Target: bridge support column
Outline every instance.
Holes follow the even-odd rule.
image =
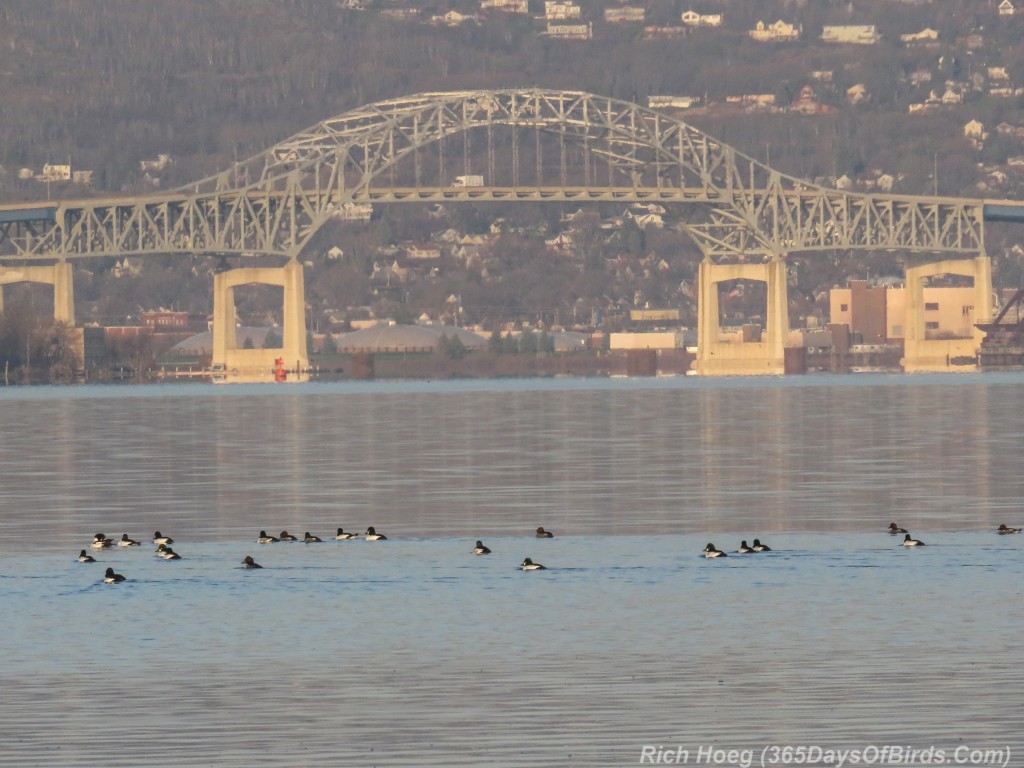
[[[15,267],[0,266],[0,312],[3,312],[3,286],[25,282],[40,283],[53,286],[54,306],[54,320],[71,326],[75,325],[74,308],[73,272],[71,263],[62,261],[52,265]]]
[[[904,330],[904,355],[901,362],[905,372],[945,371],[956,370],[967,371],[976,370],[977,353],[984,335],[974,324],[990,322],[992,318],[992,286],[990,257],[982,255],[972,259],[948,260],[906,269],[906,295]],[[953,339],[927,339],[927,315],[924,294],[924,280],[930,276],[954,274],[973,278],[973,300],[970,337]]]
[[[698,349],[694,370],[699,375],[748,375],[781,374],[785,372],[785,344],[788,333],[788,298],[785,262],[780,259],[773,259],[766,264],[717,264],[707,261],[701,262],[699,276],[698,321]],[[735,342],[721,341],[719,314],[719,283],[737,279],[760,281],[767,283],[767,304],[766,331],[761,342]]]
[[[241,268],[218,273],[214,278],[213,347],[212,364],[216,381],[241,383],[275,381],[276,360],[280,358],[287,373],[287,381],[307,381],[309,366],[306,345],[304,282],[302,267],[298,262],[293,261],[280,268]],[[236,287],[250,284],[263,284],[283,287],[283,314],[282,347],[275,349],[240,349],[237,345],[234,291]]]

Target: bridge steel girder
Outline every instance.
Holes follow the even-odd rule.
[[[817,186],[779,173],[683,122],[635,104],[581,92],[538,89],[511,89],[422,94],[371,104],[324,121],[216,175],[161,195],[46,203],[46,219],[18,222],[19,205],[0,206],[0,261],[180,253],[245,255],[268,254],[294,260],[323,223],[345,202],[505,201],[509,200],[633,202],[662,202],[686,207],[687,229],[709,260],[724,261],[826,249],[900,249],[963,256],[984,253],[984,201],[953,198],[853,194]],[[487,135],[488,186],[456,188],[444,183],[444,143],[472,132]],[[511,132],[511,181],[499,185],[494,177],[501,158],[489,143],[495,131]],[[535,178],[528,182],[516,156],[520,132],[532,138],[521,143],[535,148]],[[418,153],[432,147],[442,154],[436,179],[421,179]],[[542,145],[559,146],[558,178],[545,177]],[[400,186],[391,175],[413,163],[415,184]],[[1021,205],[1005,200],[998,207],[1017,210]],[[21,205],[25,212],[45,204]]]

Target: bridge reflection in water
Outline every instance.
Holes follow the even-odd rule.
[[[0,205],[0,283],[39,281],[54,284],[57,319],[74,319],[69,263],[79,258],[167,254],[280,259],[282,267],[242,266],[216,276],[214,288],[214,365],[232,373],[231,380],[273,375],[264,357],[239,349],[233,335],[233,289],[250,282],[284,287],[284,344],[275,354],[301,370],[308,367],[301,254],[321,226],[347,202],[649,202],[677,206],[683,228],[703,252],[699,289],[697,374],[783,373],[788,304],[785,259],[789,254],[830,250],[886,250],[934,255],[936,264],[908,271],[906,368],[933,369],[980,343],[981,334],[947,349],[925,337],[919,281],[939,271],[969,276],[975,283],[974,324],[991,320],[991,271],[984,244],[984,221],[1023,221],[1024,203],[926,196],[853,194],[814,185],[779,172],[683,122],[635,104],[581,92],[539,89],[513,89],[422,94],[368,105],[324,121],[224,171],[184,187],[153,196]],[[766,341],[728,344],[719,339],[718,284],[737,278],[766,282],[768,289]]]

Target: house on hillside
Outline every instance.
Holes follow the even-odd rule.
[[[480,5],[481,12],[495,11],[512,14],[520,14],[527,15],[529,11],[528,6],[528,0],[481,0]]]
[[[846,90],[846,98],[848,103],[852,105],[862,104],[870,99],[870,94],[863,83],[858,83]]]
[[[875,25],[836,25],[834,26],[824,26],[820,39],[824,42],[843,44],[849,44],[872,45],[877,43],[881,38],[877,31]]]
[[[1015,8],[1011,1],[1012,0],[1002,0],[998,7],[998,14],[1001,16],[1013,16],[1015,13]]]
[[[790,105],[790,111],[807,115],[814,115],[826,112],[831,111],[828,107],[821,104],[813,87],[809,84],[802,87],[796,98],[793,99]]]
[[[618,7],[612,7],[604,9],[604,20],[608,23],[622,23],[643,22],[645,19],[645,8],[641,7],[622,6]]]
[[[681,20],[686,26],[703,27],[717,27],[721,26],[723,18],[723,14],[699,14],[691,9],[681,14]]]
[[[389,18],[396,20],[405,21],[413,20],[419,16],[420,9],[416,8],[385,8],[378,11],[382,17]]]
[[[43,165],[42,173],[38,180],[49,182],[54,181],[70,181],[72,177],[71,164],[52,164],[48,163]]]
[[[644,27],[642,40],[679,39],[685,37],[689,28],[682,26],[658,25],[649,25]]]
[[[929,28],[925,28],[918,32],[900,35],[900,39],[902,43],[907,46],[929,46],[937,44],[939,40],[939,34],[937,30]]]
[[[648,97],[648,107],[654,109],[689,109],[700,103],[700,98],[692,96],[658,95],[652,95]]]
[[[976,119],[972,119],[963,126],[963,134],[976,149],[981,149],[984,142],[988,135],[982,123]]]
[[[566,20],[579,19],[581,16],[581,7],[575,3],[563,0],[545,0],[544,18],[547,20]]]
[[[545,31],[541,32],[541,35],[557,39],[570,40],[589,40],[593,38],[592,23],[590,22],[579,24],[557,24],[549,22]]]
[[[442,25],[452,27],[456,27],[465,23],[478,21],[475,15],[463,14],[453,10],[440,15],[436,15],[431,18],[431,23],[437,25]]]
[[[780,19],[770,25],[762,21],[758,21],[754,29],[748,31],[748,35],[755,40],[765,42],[795,41],[799,39],[802,33],[802,25],[786,23]]]

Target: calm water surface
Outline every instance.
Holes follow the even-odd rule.
[[[754,765],[767,745],[864,749],[874,745],[1009,750],[999,764],[1024,766],[1024,622],[1021,615],[1024,536],[996,536],[997,524],[1024,525],[1024,374],[979,375],[404,383],[232,387],[38,388],[0,390],[0,598],[6,614],[0,634],[0,766],[320,766],[638,766],[645,746],[689,750],[688,764],[743,765],[698,758],[699,749],[752,749]],[[91,566],[74,561],[96,531],[141,539],[143,547],[101,551]],[[772,553],[707,561],[698,554],[708,540],[731,552],[756,536],[774,546]],[[319,533],[324,543],[255,544],[258,530]],[[328,540],[338,526],[362,532],[369,524],[390,536],[386,542]],[[156,529],[174,537],[181,562],[160,561],[148,540]],[[928,544],[910,551],[883,531],[893,519]],[[108,564],[130,579],[120,586],[100,583]],[[528,555],[549,569],[526,574],[516,567]],[[495,550],[485,558],[468,554],[477,538]],[[249,553],[265,568],[246,572],[238,562]],[[538,524],[557,532],[551,541],[532,537]]]

